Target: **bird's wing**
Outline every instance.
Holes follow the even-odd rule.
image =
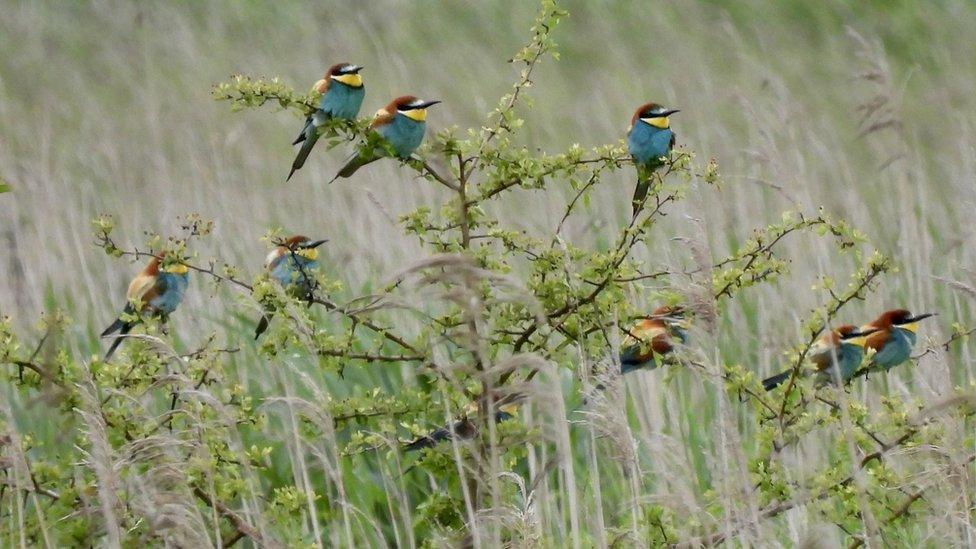
[[[675,147],[676,143],[676,134],[672,129],[672,133],[669,146],[669,149],[673,149]]]
[[[652,360],[655,355],[664,355],[671,352],[674,347],[671,337],[664,328],[654,327],[629,335],[621,347],[621,362],[644,362]]]
[[[881,330],[868,335],[865,341],[865,347],[879,351],[881,350],[891,337],[891,330]],[[866,326],[861,329],[871,328],[870,326]]]
[[[661,333],[655,335],[651,341],[651,348],[655,354],[662,355],[666,354],[672,351],[674,347],[671,337],[665,330]]]
[[[810,360],[816,367],[820,371],[826,370],[832,363],[832,353],[837,351],[832,351],[831,348],[825,346],[821,349],[815,352],[812,349],[809,355]]]
[[[131,302],[138,301],[142,302],[143,304],[147,302],[147,294],[152,291],[159,277],[152,275],[139,275],[131,281],[126,294],[127,300]]]
[[[632,345],[636,343],[646,343],[653,340],[660,335],[667,334],[667,329],[659,326],[646,327],[638,325],[629,330],[622,345]]]

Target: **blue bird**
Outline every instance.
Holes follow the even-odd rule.
[[[407,160],[420,145],[425,135],[427,108],[441,102],[436,100],[432,101],[425,101],[412,96],[402,96],[395,99],[376,113],[370,127],[381,139],[381,146],[365,146],[352,156],[333,179],[350,177],[360,168],[391,153],[402,160]]]
[[[327,241],[326,239],[314,241],[305,236],[295,235],[285,240],[268,254],[264,266],[270,277],[275,280],[291,293],[304,300],[310,300],[317,284],[314,273],[318,268],[318,247]],[[267,328],[270,323],[270,313],[265,313],[259,321],[255,331],[255,339],[259,338]]]
[[[413,451],[433,447],[442,442],[456,438],[461,441],[470,440],[476,437],[478,433],[478,429],[474,422],[467,417],[478,414],[478,404],[472,401],[467,408],[465,416],[448,426],[439,428],[404,445],[405,451]],[[516,417],[521,401],[525,399],[525,394],[514,394],[504,398],[495,398],[495,423],[500,423]]]
[[[809,360],[817,367],[817,385],[830,383],[837,379],[844,383],[851,381],[863,360],[867,337],[879,331],[875,328],[858,328],[852,325],[842,325],[821,335],[816,344],[811,347],[808,353]],[[793,375],[792,369],[762,380],[764,388],[769,391],[781,384]]]
[[[667,157],[675,144],[675,134],[670,128],[669,116],[680,111],[651,102],[639,107],[632,118],[627,140],[628,149],[638,170],[638,180],[633,199],[633,216],[637,214],[649,190],[652,172],[664,163],[663,158]]]
[[[127,303],[123,310],[123,314],[101,333],[102,338],[118,333],[105,356],[105,361],[109,360],[125,337],[138,322],[122,318],[122,317],[146,313],[158,317],[164,322],[183,300],[188,283],[188,267],[182,263],[174,262],[161,266],[162,260],[154,256],[147,266],[131,281],[127,291]]]
[[[641,319],[628,331],[620,352],[621,373],[625,374],[640,369],[653,370],[659,366],[658,358],[670,354],[678,344],[685,344],[688,339],[685,329],[685,310],[681,307],[663,306],[654,310],[651,316]]]
[[[286,181],[290,179],[297,170],[301,169],[319,137],[319,128],[331,119],[339,119],[352,120],[358,115],[365,95],[364,83],[359,73],[364,67],[347,63],[338,63],[329,69],[322,80],[317,81],[314,89],[321,94],[318,109],[308,117],[301,132],[292,144],[303,143],[292,165],[291,170]]]
[[[912,350],[917,338],[916,334],[918,322],[935,314],[929,313],[913,316],[908,310],[898,309],[884,312],[878,318],[861,329],[875,329],[876,333],[867,338],[866,346],[875,351],[868,366],[869,371],[881,370],[886,371],[909,360]]]

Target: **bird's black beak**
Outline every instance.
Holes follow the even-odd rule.
[[[666,117],[676,113],[681,112],[680,110],[676,109],[672,109],[666,111],[659,116],[664,117]]]
[[[424,109],[436,104],[441,103],[441,101],[439,100],[433,100],[431,101],[427,101],[421,104],[417,107],[416,108],[420,109]]]
[[[349,73],[356,74],[360,72],[364,67],[364,66],[355,65],[351,67],[350,67],[347,72]]]
[[[921,314],[908,319],[899,324],[909,324],[914,323],[919,321],[936,315],[936,313],[924,313],[926,314]]]
[[[323,240],[318,240],[302,246],[303,248],[312,249],[316,248],[321,245],[329,241],[328,239],[321,239]]]

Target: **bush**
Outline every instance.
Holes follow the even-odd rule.
[[[533,545],[618,543],[710,545],[759,532],[757,525],[804,505],[847,532],[855,546],[887,529],[900,530],[929,487],[917,479],[969,464],[927,455],[891,462],[893,455],[940,447],[956,435],[975,403],[965,394],[934,409],[888,397],[881,410],[870,410],[843,390],[817,387],[798,375],[780,391],[767,394],[749,365],[720,362],[708,348],[718,339],[736,336],[719,327],[718,312],[743,291],[790,276],[789,264],[776,247],[785,238],[826,238],[854,267],[845,286],[828,277],[818,283],[824,302],[803,324],[804,339],[788,353],[787,363],[798,373],[816,339],[850,302],[866,298],[893,264],[855,229],[825,212],[785,212],[777,222],[762,226],[730,256],[713,258],[701,242],[682,242],[696,266],[690,271],[636,259],[634,251],[662,235],[658,224],[676,203],[724,184],[717,165],[679,147],[652,179],[650,192],[624,226],[607,228],[606,247],[594,250],[574,245],[564,229],[585,220],[588,198],[599,191],[617,195],[628,212],[633,168],[622,142],[549,154],[519,145],[523,109],[537,65],[558,55],[552,33],[566,12],[544,0],[528,44],[512,58],[520,77],[479,128],[442,130],[401,171],[443,189],[443,203],[401,216],[402,231],[430,253],[369,294],[343,299],[343,285],[319,272],[312,297],[291,295],[265,276],[192,253],[194,240],[209,237],[213,223],[189,214],[175,236],[150,235],[141,250],[116,244],[112,215],[94,220],[96,240],[109,256],[141,259],[163,255],[181,258],[196,278],[241,291],[239,315],[250,318],[273,312],[271,328],[260,341],[260,356],[270,368],[290,373],[257,389],[243,381],[235,344],[223,348],[212,335],[202,347],[186,352],[153,320],[110,362],[50,344],[74,321],[56,312],[42,318],[39,342],[29,348],[14,334],[8,317],[0,325],[0,356],[14,390],[58,410],[63,440],[50,442],[16,430],[13,410],[4,409],[3,471],[10,518],[0,529],[31,544],[66,545],[122,544],[229,545],[246,538],[254,545],[406,545],[452,541]],[[695,314],[693,343],[679,352],[667,376],[688,376],[715,394],[716,410],[687,410],[689,431],[704,431],[712,421],[729,441],[685,450],[701,489],[686,499],[654,497],[667,478],[647,478],[647,448],[638,448],[623,401],[615,359],[622,327],[648,314],[633,304],[638,293],[657,303],[681,304]],[[235,111],[271,104],[306,116],[318,98],[296,93],[280,81],[240,76],[213,89]],[[495,212],[524,193],[568,190],[564,216],[548,234],[534,234],[506,225]],[[474,427],[472,441],[454,440],[411,454],[405,443],[462,418]],[[322,141],[332,148],[371,140],[365,121],[324,126]],[[354,380],[360,367],[404,373],[369,388]],[[805,442],[831,440],[815,464],[797,463]],[[725,471],[707,470],[697,453],[726,452]],[[518,421],[495,422],[500,406],[519,403]],[[599,514],[604,532],[583,529],[582,514]],[[694,292],[668,284],[675,272],[690,278]],[[280,244],[283,230],[272,229],[265,239]],[[662,433],[660,452],[674,451]],[[950,343],[970,333],[960,325]]]

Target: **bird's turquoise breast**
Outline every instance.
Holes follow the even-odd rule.
[[[660,158],[669,154],[673,132],[669,129],[657,128],[638,119],[628,136],[628,144],[629,152],[636,162],[643,164],[658,162]]]
[[[849,381],[857,370],[861,363],[864,355],[863,348],[857,345],[848,343],[842,343],[838,348],[835,365],[837,368],[841,379],[845,381]],[[822,382],[826,382],[833,381],[833,373],[829,369],[819,373]]]
[[[164,272],[159,274],[160,284],[164,289],[161,293],[149,301],[149,306],[155,310],[163,314],[169,314],[173,312],[183,300],[188,283],[188,276],[185,274],[177,274]]]
[[[364,98],[365,92],[364,85],[356,88],[347,85],[337,81],[333,81],[330,86],[328,91],[320,99],[320,110],[332,118],[347,119],[354,119],[358,114]]]
[[[317,262],[294,254],[287,254],[280,259],[271,271],[271,276],[276,279],[279,283],[286,287],[294,283],[304,286],[311,286],[312,272],[318,266]]]
[[[887,370],[899,365],[906,361],[910,358],[912,348],[916,341],[916,335],[911,331],[896,327],[891,330],[891,336],[881,349],[873,356],[872,363]]]
[[[391,144],[397,156],[403,159],[407,159],[419,146],[424,138],[425,130],[425,123],[416,121],[401,114],[397,113],[391,123],[381,126],[378,130],[381,136]]]

